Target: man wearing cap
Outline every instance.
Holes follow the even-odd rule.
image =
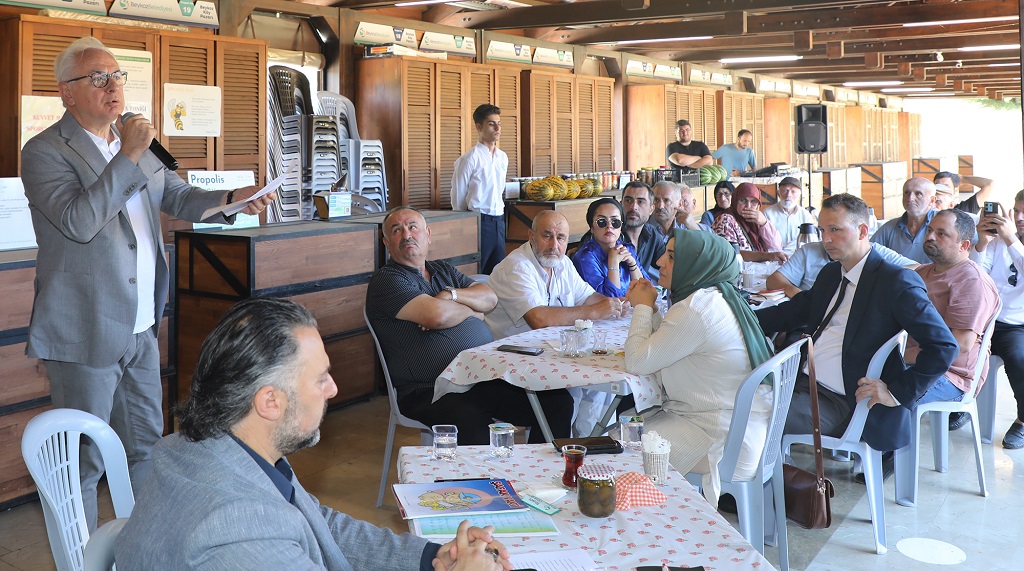
[[[801,181],[794,177],[786,177],[779,183],[777,192],[778,202],[764,209],[764,213],[772,224],[778,231],[781,239],[783,251],[790,255],[795,252],[801,224],[809,223],[817,225],[817,221],[814,215],[800,205],[802,185]]]
[[[939,210],[954,208],[976,215],[980,213],[983,202],[987,201],[993,190],[993,180],[971,175],[960,176],[956,173],[941,171],[935,174],[933,181],[936,185],[936,201],[935,208]],[[972,196],[963,201],[959,201],[959,188],[962,182],[979,188]],[[940,188],[940,184],[951,190],[945,194]]]
[[[669,165],[676,170],[684,172],[691,172],[695,169],[712,164],[713,160],[711,152],[705,143],[701,141],[693,141],[692,136],[692,128],[689,121],[685,119],[679,119],[676,124],[677,141],[670,143],[667,148],[666,155]]]

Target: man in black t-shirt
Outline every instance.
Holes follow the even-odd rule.
[[[937,186],[941,184],[952,190],[950,193],[936,193],[935,202],[935,209],[940,210],[954,208],[977,216],[981,211],[983,203],[990,198],[993,188],[993,180],[971,175],[961,175],[946,171],[940,171],[934,175],[933,181]],[[959,189],[962,182],[979,188],[976,192],[965,200],[961,201]]]
[[[713,160],[710,150],[704,142],[692,140],[692,128],[688,120],[680,119],[676,124],[677,141],[670,143],[667,148],[666,155],[668,163],[672,168],[684,172],[691,172],[698,168],[712,164]]]
[[[383,223],[383,242],[391,258],[371,279],[367,287],[366,313],[379,340],[402,414],[426,424],[455,424],[459,430],[459,442],[463,444],[489,444],[488,425],[497,419],[520,426],[533,426],[530,442],[543,442],[543,436],[524,390],[499,379],[476,383],[465,393],[450,393],[433,402],[435,380],[461,351],[494,341],[482,315],[493,310],[498,298],[487,284],[474,282],[445,261],[427,261],[430,233],[423,216],[413,208],[399,206],[386,216]],[[564,389],[537,392],[554,437],[568,437],[574,408],[572,396]]]

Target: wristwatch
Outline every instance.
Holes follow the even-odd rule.
[[[457,292],[455,287],[448,286],[450,287],[447,287],[443,288],[450,293],[451,297],[451,301],[456,302],[458,301],[458,297]]]

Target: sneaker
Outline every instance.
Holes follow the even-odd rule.
[[[1024,425],[1014,422],[1003,438],[1002,446],[1007,449],[1017,449],[1024,448]]]
[[[969,422],[970,418],[968,414],[963,412],[954,412],[950,414],[948,424],[948,429],[950,432],[958,430],[964,426]]]

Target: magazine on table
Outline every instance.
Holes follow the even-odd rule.
[[[506,479],[484,480],[474,480],[410,484],[394,483],[393,490],[400,510],[404,519],[472,514],[476,515],[522,511],[530,509]]]

